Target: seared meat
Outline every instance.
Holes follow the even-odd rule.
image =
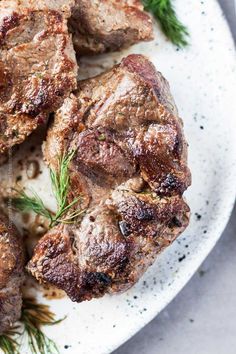
[[[73,10],[72,17],[70,20],[70,25],[73,36],[73,40],[76,52],[80,55],[101,53],[107,51],[114,51],[131,45],[140,41],[152,40],[152,22],[150,16],[143,11],[143,6],[139,0],[76,0],[76,4]]]
[[[28,267],[32,274],[40,281],[52,284],[64,290],[73,301],[79,302],[102,296],[106,293],[115,293],[126,290],[136,283],[149,266],[153,263],[160,252],[174,241],[177,236],[184,230],[188,223],[188,215],[189,209],[181,197],[177,196],[158,200],[146,195],[119,191],[118,199],[112,197],[102,202],[87,213],[79,227],[73,226],[59,225],[47,233],[40,241],[36,247],[34,255]]]
[[[0,334],[11,328],[14,322],[18,320],[21,314],[22,297],[21,288],[23,281],[24,254],[20,236],[15,228],[6,217],[1,214],[0,217]]]
[[[75,156],[70,166],[71,184],[70,199],[82,194],[82,202],[80,207],[87,210],[81,220],[77,225],[59,225],[47,233],[40,241],[28,266],[32,274],[41,281],[51,283],[65,290],[71,299],[78,302],[111,293],[122,291],[131,287],[154,261],[159,253],[172,242],[188,226],[189,208],[183,199],[182,194],[192,181],[187,164],[187,147],[183,134],[182,122],[178,115],[177,110],[169,90],[169,85],[163,77],[145,57],[138,55],[131,55],[105,74],[80,83],[78,92],[68,98],[57,114],[54,122],[49,130],[44,152],[47,162],[51,167],[56,168],[58,155],[74,150]]]
[[[21,143],[40,124],[45,122],[49,113],[59,108],[65,99],[76,86],[77,67],[71,37],[68,32],[67,21],[70,15],[70,9],[73,4],[73,1],[42,1],[0,0],[0,7],[0,154],[17,144]]]

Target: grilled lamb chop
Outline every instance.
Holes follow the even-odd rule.
[[[49,113],[59,108],[64,100],[77,85],[77,66],[71,38],[68,32],[67,21],[70,16],[70,9],[74,2],[68,0],[65,7],[65,0],[56,1],[0,0],[0,7],[0,154],[4,153],[11,147],[24,141],[25,138],[41,124],[46,121]]]
[[[22,299],[21,288],[24,277],[23,275],[24,259],[23,245],[17,231],[14,226],[10,224],[8,219],[1,214],[0,217],[0,334],[1,334],[11,328],[14,322],[18,320],[21,314]]]
[[[189,208],[183,199],[182,194],[192,181],[187,164],[187,147],[183,134],[183,128],[167,82],[163,77],[146,58],[140,55],[131,55],[109,71],[97,77],[81,82],[78,91],[67,99],[57,114],[54,122],[49,130],[44,152],[47,161],[50,167],[57,168],[58,155],[74,150],[75,154],[70,166],[71,185],[70,198],[82,196],[81,208],[88,210],[76,225],[58,225],[48,232],[40,241],[28,266],[29,271],[39,280],[50,283],[66,291],[72,300],[78,302],[102,296],[106,293],[115,293],[130,288],[153,262],[161,251],[173,242],[178,235],[187,227],[189,219]]]
[[[150,16],[143,11],[143,6],[139,0],[76,0],[76,4],[73,9],[72,16],[70,20],[70,28],[73,34],[73,41],[76,51],[79,56],[87,54],[93,54],[102,53],[108,51],[114,51],[131,45],[140,41],[152,40],[152,22]]]

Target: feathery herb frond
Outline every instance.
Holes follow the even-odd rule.
[[[68,190],[69,186],[69,182],[70,178],[69,177],[68,170],[69,164],[74,156],[75,152],[73,149],[68,155],[64,155],[58,158],[58,162],[57,171],[50,169],[50,174],[53,188],[59,209],[63,208],[64,207],[66,203]]]
[[[48,325],[53,325],[59,323],[61,321],[55,321],[55,316],[49,309],[47,305],[38,304],[33,298],[25,298],[23,301],[22,313],[21,317],[20,322],[23,323],[24,329],[23,333],[27,338],[28,344],[30,349],[33,354],[58,354],[59,352],[57,347],[55,343],[42,332],[41,326]]]
[[[18,209],[22,211],[33,211],[37,214],[41,215],[49,219],[51,228],[59,223],[63,223],[68,224],[75,222],[73,221],[84,212],[80,209],[74,210],[75,205],[77,204],[81,197],[76,198],[68,204],[68,195],[70,184],[69,165],[73,157],[74,157],[75,151],[71,151],[68,155],[64,155],[58,159],[58,165],[56,171],[50,168],[50,176],[53,190],[57,203],[57,212],[54,214],[48,210],[42,200],[35,192],[31,191],[32,197],[28,196],[25,191],[18,191],[18,196],[12,199],[13,206]]]
[[[19,346],[19,344],[17,340],[15,338],[16,335],[19,335],[18,328],[19,327],[13,327],[13,328],[4,333],[5,334],[0,335],[0,348],[3,352],[5,354],[20,354],[18,350]]]
[[[63,223],[66,221],[74,222],[73,221],[81,212],[81,210],[72,213],[67,215],[65,219],[63,217],[79,200],[81,198],[75,198],[72,202],[68,204],[68,195],[70,180],[68,169],[69,169],[69,165],[75,154],[74,150],[67,155],[64,155],[58,159],[58,166],[56,171],[50,169],[51,183],[52,183],[53,191],[57,201],[57,205],[58,209],[53,221],[52,224],[60,222]]]
[[[171,0],[143,0],[143,5],[144,3],[145,10],[152,12],[155,17],[160,23],[162,29],[167,38],[171,39],[171,42],[179,47],[185,47],[188,43],[187,38],[189,35],[187,28],[181,23],[177,17],[176,13]]]
[[[23,190],[20,191],[16,190],[17,194],[18,192],[18,197],[13,198],[12,201],[14,207],[19,210],[25,212],[29,211],[33,211],[37,214],[45,217],[51,220],[52,220],[52,216],[50,212],[45,206],[43,201],[42,200],[35,192],[31,191],[32,195],[32,197],[26,194],[27,193]]]
[[[15,327],[0,336],[0,348],[4,354],[21,354],[20,345],[18,341],[21,337],[21,339],[26,338],[26,341],[32,354],[59,354],[59,352],[55,342],[46,336],[41,329],[42,326],[47,325],[54,325],[60,323],[64,318],[55,322],[55,314],[50,311],[48,305],[38,304],[34,298],[24,298],[23,301],[21,318]],[[23,329],[20,333],[20,330],[23,326]]]

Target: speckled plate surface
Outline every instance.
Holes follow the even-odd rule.
[[[187,1],[177,0],[176,4],[178,13],[183,21],[189,27],[191,35],[191,46],[183,51],[178,50],[167,41],[156,26],[156,41],[136,46],[125,52],[93,59],[88,61],[84,59],[81,65],[81,77],[94,74],[108,67],[130,52],[142,53],[148,56],[169,81],[181,116],[184,120],[186,137],[189,143],[189,162],[193,177],[193,185],[185,195],[192,209],[192,217],[190,225],[184,234],[168,249],[163,253],[136,286],[124,294],[80,304],[74,304],[65,297],[59,300],[45,300],[42,293],[38,293],[40,300],[48,303],[59,318],[67,315],[66,319],[56,326],[45,329],[46,333],[57,343],[61,354],[102,354],[109,353],[133,335],[145,325],[169,303],[187,282],[213,247],[220,236],[228,220],[234,202],[236,187],[236,64],[234,45],[225,20],[216,1]],[[48,190],[49,182],[48,172],[40,161],[42,174],[30,184],[23,172],[23,183],[32,186],[51,205],[53,201],[51,194]],[[18,162],[23,159],[23,170],[28,158],[34,158],[38,150],[31,152],[32,138],[16,155],[13,160],[13,179],[15,179],[21,167]],[[7,172],[3,166],[0,170],[1,178]],[[20,227],[24,225],[19,218],[15,220]],[[28,354],[27,348],[21,353]],[[40,154],[36,157],[41,160]]]

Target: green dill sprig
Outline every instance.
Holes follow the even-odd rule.
[[[33,211],[37,214],[47,218],[48,219],[52,221],[52,216],[49,210],[45,207],[44,203],[40,197],[33,191],[31,191],[32,195],[32,197],[26,194],[27,193],[23,190],[19,191],[15,189],[15,190],[18,194],[18,197],[13,198],[12,201],[15,208],[19,210],[24,212]]]
[[[24,298],[23,301],[21,318],[15,327],[0,336],[0,348],[4,354],[21,354],[19,339],[25,338],[29,348],[32,354],[59,354],[58,349],[54,341],[47,337],[42,331],[41,327],[47,325],[54,325],[60,323],[64,318],[55,322],[55,314],[50,311],[48,305],[38,304],[34,298]]]
[[[56,171],[50,168],[50,175],[53,192],[55,196],[57,203],[57,212],[54,214],[46,208],[45,204],[39,196],[33,191],[31,191],[32,196],[29,196],[24,190],[18,191],[17,189],[18,196],[12,199],[12,203],[15,208],[21,211],[27,212],[28,211],[32,211],[39,215],[46,217],[50,222],[49,227],[53,227],[59,223],[63,223],[68,224],[73,223],[75,219],[79,217],[84,211],[80,209],[78,210],[74,210],[74,206],[77,204],[80,199],[80,197],[74,199],[72,202],[68,203],[68,195],[70,184],[69,165],[73,157],[74,157],[75,151],[73,151],[68,154],[63,156],[58,159],[58,165]]]
[[[188,45],[187,37],[190,35],[186,27],[181,23],[177,17],[176,13],[171,0],[143,0],[143,5],[144,3],[145,10],[152,12],[155,17],[159,22],[163,31],[167,38],[171,39],[171,42],[179,47],[183,47]]]
[[[59,209],[63,209],[66,203],[67,199],[67,195],[69,186],[69,182],[68,167],[75,153],[74,150],[67,155],[64,155],[58,158],[58,162],[57,171],[50,169],[50,174],[53,188]]]
[[[18,328],[16,325],[15,327],[14,327],[6,332],[4,334],[0,335],[0,348],[4,354],[20,354],[18,350],[19,346],[19,344],[17,340],[15,339],[16,335],[19,335]]]
[[[53,341],[44,334],[41,329],[41,326],[48,325],[53,325],[58,323],[63,320],[55,321],[55,316],[49,309],[47,305],[38,304],[33,298],[25,298],[23,301],[22,313],[20,321],[23,325],[24,329],[23,331],[23,335],[26,336],[28,344],[30,349],[33,354],[58,354],[59,352],[57,347],[54,341]]]
[[[62,216],[72,209],[74,205],[78,203],[80,197],[74,199],[71,203],[67,203],[68,192],[70,183],[70,179],[68,171],[68,167],[73,157],[74,157],[75,151],[71,151],[68,155],[64,155],[58,159],[58,167],[56,171],[50,169],[50,175],[53,189],[57,202],[58,209],[54,219],[52,225],[56,222],[69,223],[73,222],[73,220],[81,214],[81,210],[77,211],[73,211],[73,212],[69,214],[63,220]]]

